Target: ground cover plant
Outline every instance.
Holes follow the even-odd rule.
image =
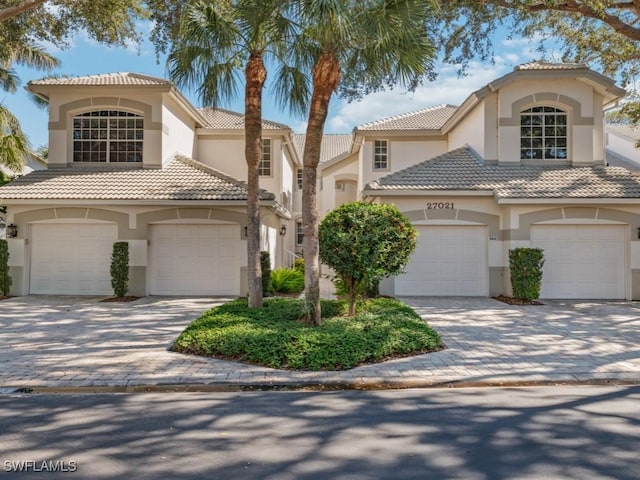
[[[323,321],[322,326],[313,326],[303,321],[305,302],[300,299],[272,297],[265,300],[264,307],[260,309],[248,309],[247,299],[239,299],[212,309],[191,323],[181,334],[173,345],[173,350],[177,352],[216,357],[277,368],[307,370],[333,370],[348,369],[363,364],[439,350],[443,347],[439,335],[422,320],[412,309],[396,299],[380,298],[363,301],[359,304],[358,313],[355,317],[346,317],[347,302],[338,300],[323,300],[321,306]]]

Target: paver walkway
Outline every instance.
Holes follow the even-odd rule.
[[[421,385],[457,382],[581,381],[599,379],[640,381],[640,302],[553,301],[541,306],[511,306],[486,298],[405,298],[442,336],[448,348],[444,351],[336,372],[291,372],[173,353],[166,349],[183,328],[203,311],[225,299],[148,297],[129,303],[101,303],[94,297],[28,296],[2,300],[0,307],[0,387],[75,387],[98,386],[125,387],[144,385],[286,385],[311,384],[365,386],[392,384]]]

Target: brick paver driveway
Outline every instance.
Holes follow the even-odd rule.
[[[636,302],[554,301],[542,306],[514,307],[486,298],[405,298],[442,336],[448,348],[440,352],[360,367],[344,372],[290,372],[172,353],[166,349],[182,329],[203,311],[224,301],[220,299],[149,297],[125,304],[103,303],[92,297],[27,296],[0,301],[0,387],[24,387],[125,386],[175,384],[252,385],[317,383],[362,385],[395,384],[422,385],[452,382],[559,381],[603,379],[640,381],[640,304]]]

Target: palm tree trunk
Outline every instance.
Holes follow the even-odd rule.
[[[250,308],[258,308],[263,306],[260,255],[260,215],[259,192],[259,165],[262,155],[262,94],[264,83],[266,79],[266,69],[264,65],[261,52],[253,51],[250,55],[245,71],[246,86],[245,91],[245,156],[248,169],[247,182],[248,188],[247,211],[247,246],[248,260],[249,294],[248,303]]]
[[[319,281],[319,261],[317,195],[317,167],[319,163],[322,138],[330,100],[339,83],[341,73],[339,61],[335,53],[324,51],[318,59],[313,70],[313,91],[310,108],[303,159],[303,181],[302,218],[304,235],[303,246],[305,265],[305,297],[307,305],[307,320],[314,325],[320,325],[321,321]]]

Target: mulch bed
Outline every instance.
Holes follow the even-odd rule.
[[[132,296],[125,296],[123,297],[110,297],[100,300],[100,302],[114,302],[121,303],[132,302],[142,297]]]
[[[544,305],[543,303],[536,300],[527,300],[519,299],[503,295],[492,297],[492,298],[504,303],[511,305],[516,305],[520,306],[529,305]]]
[[[0,301],[3,300],[8,299],[13,297],[10,296],[1,296],[0,294]]]

